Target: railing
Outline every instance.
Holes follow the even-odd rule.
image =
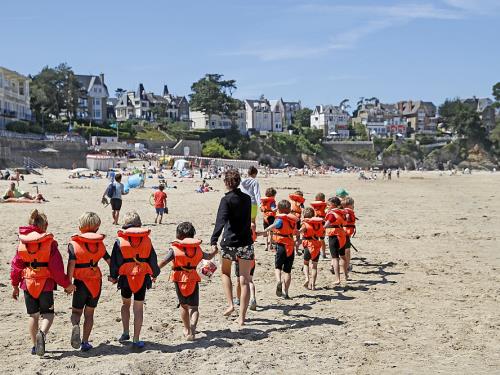
[[[44,168],[44,165],[32,158],[28,157],[23,157],[23,166],[27,169],[40,169]]]
[[[9,138],[24,139],[41,140],[46,139],[44,135],[29,133],[18,133],[6,130],[0,130],[0,137]]]

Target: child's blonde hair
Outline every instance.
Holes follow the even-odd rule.
[[[79,218],[79,229],[82,233],[91,232],[97,232],[101,224],[101,220],[100,218],[96,213],[92,212],[84,212]]]
[[[124,226],[137,227],[141,227],[142,225],[141,219],[139,215],[136,211],[130,211],[125,214],[124,219]]]
[[[354,199],[352,197],[348,196],[348,197],[343,198],[342,202],[342,206],[344,207],[348,206],[353,207],[354,205]]]
[[[320,193],[322,192],[316,194],[315,199],[317,201],[322,201],[324,202],[326,198],[324,193]]]
[[[29,219],[29,225],[33,225],[44,231],[46,230],[48,226],[48,222],[47,217],[43,212],[40,212],[36,209],[31,212]]]

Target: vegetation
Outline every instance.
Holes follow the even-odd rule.
[[[170,141],[174,140],[173,138],[164,132],[159,130],[155,126],[151,125],[146,125],[142,127],[137,132],[136,139],[150,140],[159,141]]]
[[[476,142],[483,142],[486,138],[486,131],[482,123],[478,114],[475,109],[468,105],[463,103],[458,99],[451,100],[447,99],[439,108],[439,112],[444,121],[444,123],[459,135],[467,137]]]
[[[240,154],[237,152],[232,152],[225,147],[222,143],[220,138],[214,138],[209,140],[203,144],[202,155],[208,157],[222,158],[226,158],[231,159],[240,157]]]
[[[39,126],[32,123],[30,123],[26,121],[14,121],[6,124],[6,129],[10,131],[25,134],[27,133],[42,134],[44,133],[43,129]]]
[[[302,128],[307,127],[308,129],[311,125],[310,119],[313,112],[312,110],[306,107],[299,110],[295,112],[294,121],[294,126],[297,127]]]

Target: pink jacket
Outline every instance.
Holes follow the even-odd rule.
[[[51,278],[46,281],[43,291],[52,291],[56,289],[57,284],[64,288],[70,285],[71,283],[65,272],[62,257],[58,249],[58,245],[55,240],[52,245],[48,267],[51,275]],[[20,286],[20,289],[27,290],[25,281],[22,276],[22,271],[26,266],[25,262],[21,259],[16,250],[16,253],[11,262],[11,270],[10,277],[12,286]],[[19,228],[19,234],[27,235],[28,234],[35,231],[41,233],[40,229],[35,226],[32,225]]]

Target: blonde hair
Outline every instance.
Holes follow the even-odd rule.
[[[139,215],[136,211],[129,211],[131,212],[127,212],[124,217],[124,225],[134,227],[141,227],[142,225],[141,219]]]
[[[96,232],[99,228],[101,224],[101,220],[100,218],[96,213],[92,212],[84,212],[79,218],[79,228],[82,233],[91,232]]]
[[[354,200],[353,198],[348,196],[349,197],[345,197],[342,201],[342,204],[345,208],[345,206],[349,206],[353,207],[354,205]]]
[[[47,217],[43,212],[40,212],[36,209],[31,212],[29,219],[29,225],[33,225],[44,231],[46,230],[48,226],[48,222]]]

